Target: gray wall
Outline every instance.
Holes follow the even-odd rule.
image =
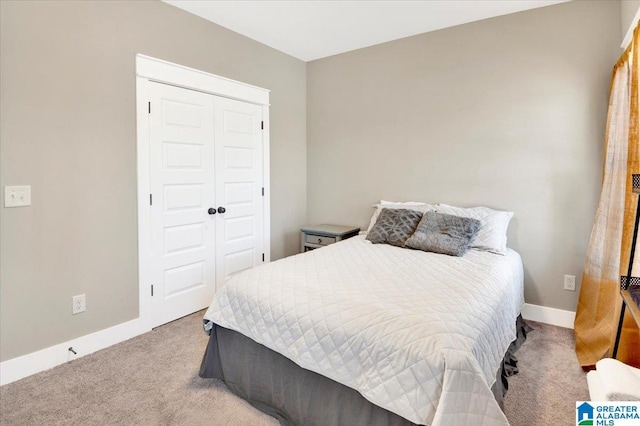
[[[0,97],[1,185],[32,184],[33,207],[0,210],[0,360],[10,359],[138,317],[136,186],[135,53],[141,53],[271,89],[271,112],[272,258],[280,258],[298,251],[298,228],[306,220],[306,194],[305,63],[169,5],[155,1],[43,2],[1,1],[0,6]],[[71,316],[71,296],[85,292],[87,296],[87,313]]]
[[[621,0],[621,20],[622,24],[621,27],[622,35],[623,39],[633,22],[635,15],[640,7],[640,0]]]
[[[376,200],[418,200],[466,206],[482,205],[516,212],[509,230],[509,245],[522,253],[525,269],[525,300],[530,303],[575,311],[578,292],[563,291],[563,274],[580,276],[600,190],[604,134],[611,70],[620,52],[621,3],[614,1],[573,1],[424,34],[307,63],[307,83],[308,221],[312,223],[336,223],[366,226]]]

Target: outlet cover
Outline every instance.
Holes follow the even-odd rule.
[[[576,277],[572,275],[565,275],[564,278],[564,289],[570,291],[575,291],[576,287]]]
[[[86,309],[86,296],[87,295],[83,294],[81,295],[73,296],[72,301],[72,314],[78,314],[85,311]]]

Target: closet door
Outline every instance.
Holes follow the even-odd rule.
[[[214,96],[207,94],[157,83],[150,83],[150,111],[149,115],[150,137],[151,226],[150,235],[153,295],[152,300],[153,326],[160,325],[207,307],[211,303],[215,290],[215,270],[216,214],[210,214],[209,209],[215,207],[214,114]]]
[[[217,251],[216,261],[217,281],[218,289],[222,286],[227,277],[262,263],[263,259],[263,223],[264,217],[262,140],[262,108],[256,105],[215,96],[215,120],[216,194],[218,209],[216,245]]]

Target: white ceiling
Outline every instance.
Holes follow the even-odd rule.
[[[488,18],[564,2],[569,0],[479,0],[357,1],[272,1],[162,0],[173,5],[302,60],[309,61],[409,36]]]

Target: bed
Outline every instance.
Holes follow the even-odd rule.
[[[285,424],[357,424],[508,425],[495,392],[502,384],[500,378],[518,336],[517,320],[523,304],[523,271],[520,256],[509,248],[504,256],[472,249],[461,258],[382,244],[370,244],[361,235],[324,248],[272,262],[232,277],[217,294],[203,319],[210,338],[200,371],[201,376],[222,378],[231,390],[262,410],[276,416]]]

